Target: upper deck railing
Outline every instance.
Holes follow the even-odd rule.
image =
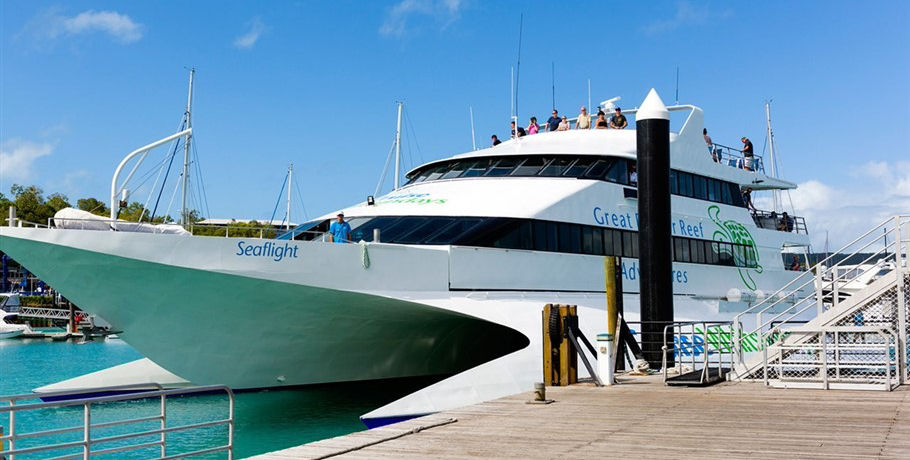
[[[759,228],[775,230],[786,232],[794,232],[800,234],[808,234],[806,223],[804,217],[781,214],[771,211],[753,210],[752,216],[755,223]]]

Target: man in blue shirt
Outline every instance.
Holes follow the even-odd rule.
[[[558,115],[558,111],[555,109],[553,109],[551,117],[547,121],[548,131],[555,131],[558,129],[561,119]]]
[[[349,224],[344,221],[344,216],[343,212],[337,213],[337,221],[332,223],[329,229],[329,242],[344,243],[350,242],[351,236],[351,228]]]

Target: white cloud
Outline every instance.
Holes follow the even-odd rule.
[[[249,31],[244,34],[237,37],[236,38],[233,43],[236,48],[244,50],[251,49],[257,42],[260,37],[266,30],[266,28],[259,17],[254,17],[249,23]]]
[[[421,16],[433,18],[438,24],[439,28],[444,29],[460,17],[460,13],[465,3],[461,0],[402,0],[390,8],[383,23],[379,29],[379,33],[384,36],[397,37],[402,37],[412,30],[412,22],[415,17]]]
[[[832,251],[840,248],[887,218],[896,214],[907,214],[910,210],[910,161],[892,162],[870,162],[849,167],[856,172],[848,183],[835,185],[816,180],[811,180],[800,184],[798,189],[789,192],[796,215],[805,216],[814,251],[824,250],[825,234],[827,229]],[[763,209],[770,209],[770,198],[756,199],[756,205]],[[782,198],[785,204],[790,205],[785,192]]]
[[[19,181],[31,179],[34,164],[37,159],[51,154],[53,150],[53,145],[49,143],[39,143],[18,139],[10,139],[0,144],[0,179],[7,181]]]
[[[143,37],[144,29],[143,25],[134,21],[130,16],[113,11],[105,11],[87,10],[72,16],[65,15],[60,8],[51,8],[38,14],[25,25],[21,34],[26,34],[36,39],[44,41],[52,41],[61,38],[97,33],[105,34],[118,42],[125,44],[136,42]]]
[[[707,24],[709,20],[725,18],[730,16],[732,12],[728,10],[717,12],[711,11],[706,5],[694,5],[686,1],[677,2],[675,15],[667,19],[658,20],[642,28],[643,32],[648,35],[656,35],[672,31],[680,27]]]

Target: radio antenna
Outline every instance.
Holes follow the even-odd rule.
[[[520,66],[521,46],[522,42],[523,20],[523,12],[520,16],[519,38],[518,47],[518,57],[516,66],[515,85],[515,111],[514,116],[517,120],[519,111],[519,103],[518,105],[519,98],[518,94],[519,94]]]
[[[552,99],[552,107],[555,111],[556,108],[555,99],[555,62],[551,62],[551,77]]]
[[[676,85],[675,98],[675,102],[678,106],[679,102],[679,66],[677,66],[676,69]]]

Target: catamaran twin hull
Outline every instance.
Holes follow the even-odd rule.
[[[551,302],[579,304],[584,332],[593,336],[605,326],[602,257],[503,249],[448,246],[413,246],[373,243],[364,245],[232,238],[193,237],[114,232],[1,227],[0,249],[91,313],[104,317],[122,332],[121,337],[154,362],[196,384],[224,383],[238,389],[457,373],[507,355],[525,362],[509,372],[507,380],[523,385],[540,378],[540,314],[543,304]],[[704,318],[718,316],[717,301],[691,300],[685,291],[726,293],[720,286],[733,285],[735,269],[700,266],[678,293],[677,318]],[[637,319],[637,295],[627,298],[628,318]],[[785,273],[762,277],[770,285],[783,285]],[[628,280],[625,291],[637,292],[636,280]],[[681,271],[695,272],[688,264],[678,264]]]

